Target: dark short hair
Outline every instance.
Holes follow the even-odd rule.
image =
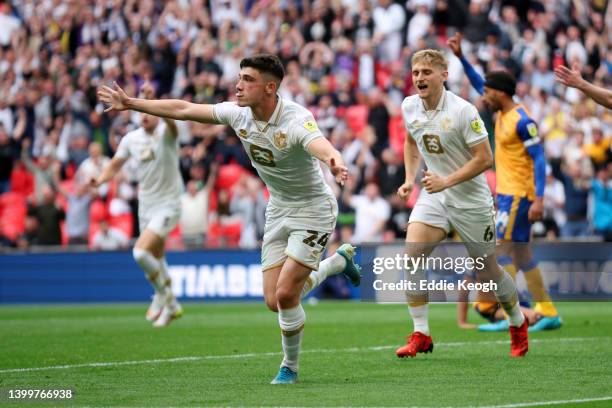
[[[242,59],[240,63],[240,69],[250,67],[260,72],[269,74],[281,81],[284,77],[285,72],[281,61],[276,55],[270,54],[258,54],[253,56]]]
[[[486,74],[485,78],[485,82],[484,86],[498,90],[504,92],[510,96],[514,95],[516,88],[516,81],[515,77],[511,74],[505,71],[493,71]]]

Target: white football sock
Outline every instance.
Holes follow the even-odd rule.
[[[160,264],[160,269],[161,277],[165,287],[170,290],[171,288],[171,279],[169,275],[168,269],[168,265],[165,256],[164,256],[158,260]]]
[[[298,371],[299,365],[298,361],[304,325],[306,316],[301,304],[291,309],[280,309],[279,312],[278,317],[282,335],[282,345],[284,356],[281,366],[285,366],[296,372]]]
[[[301,293],[301,297],[304,297],[323,282],[328,277],[337,274],[343,271],[346,265],[346,259],[339,254],[335,253],[335,254],[327,258],[320,262],[318,270],[311,272],[305,283]]]
[[[428,304],[418,306],[408,306],[410,314],[412,318],[415,332],[417,331],[422,333],[428,336],[430,335],[430,331],[428,323]]]
[[[161,294],[165,294],[166,292],[161,270],[162,268],[160,263],[149,251],[135,247],[133,250],[133,256],[135,260],[144,272],[148,280],[149,280],[156,291]]]
[[[500,267],[502,272],[502,276],[497,283],[497,290],[495,291],[495,295],[507,314],[510,326],[519,327],[524,323],[524,316],[520,309],[520,306],[518,300],[518,296],[515,283],[511,276],[504,270]]]

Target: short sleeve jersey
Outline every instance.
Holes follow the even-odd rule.
[[[406,128],[410,135],[415,141],[429,171],[441,176],[446,176],[456,171],[465,165],[473,156],[469,147],[479,144],[486,140],[488,136],[483,123],[475,107],[471,104],[449,91],[444,90],[439,103],[434,111],[426,111],[421,99],[417,94],[405,98],[402,104],[402,114]],[[447,205],[458,208],[474,208],[491,206],[493,202],[492,195],[484,175],[482,174],[439,192],[443,201]]]
[[[497,174],[497,194],[516,195],[533,200],[535,196],[534,164],[532,158],[526,149],[540,143],[537,125],[523,105],[518,105],[506,113],[498,112],[495,128],[496,144],[495,159]]]
[[[316,202],[326,197],[333,198],[332,190],[325,181],[318,160],[307,151],[308,145],[315,139],[323,136],[310,112],[305,108],[295,103],[279,97],[275,110],[268,123],[255,120],[250,107],[239,107],[236,103],[226,102],[214,105],[213,112],[217,122],[231,126],[237,134],[257,172],[270,191],[271,202],[284,206],[299,207]]]
[[[165,121],[161,121],[152,134],[148,136],[142,127],[127,133],[120,141],[115,157],[125,159],[134,158],[137,163],[137,177],[139,184],[138,199],[147,207],[158,203],[175,202],[180,202],[180,194],[184,191],[183,182],[179,170],[178,140],[170,134]]]

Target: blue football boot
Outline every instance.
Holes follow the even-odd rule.
[[[339,247],[336,252],[346,259],[346,266],[342,272],[350,281],[352,285],[356,287],[360,285],[361,277],[361,270],[360,266],[355,263],[353,259],[354,259],[356,248],[350,244],[346,243]]]
[[[292,370],[288,367],[282,366],[279,371],[276,377],[272,380],[270,384],[295,384],[297,381],[298,374]]]

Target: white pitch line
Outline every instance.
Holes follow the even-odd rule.
[[[581,403],[603,401],[607,401],[612,400],[612,396],[607,396],[605,397],[598,397],[567,400],[546,401],[534,402],[516,403],[501,405],[480,406],[468,407],[462,407],[465,408],[517,408],[538,406],[555,405],[561,405],[575,403]]]
[[[0,373],[30,372],[35,371],[57,370],[79,368],[86,368],[109,367],[132,365],[140,365],[209,360],[226,359],[256,358],[260,357],[277,356],[283,354],[280,352],[262,352],[260,353],[232,354],[226,355],[188,356],[171,358],[127,361],[85,363],[81,364],[72,364],[38,367],[0,369]],[[330,353],[349,352],[378,351],[396,348],[398,345],[384,345],[382,346],[356,347],[337,349],[310,349],[302,350],[301,353]],[[435,343],[437,347],[460,347],[470,345],[485,345],[508,344],[509,340],[498,340],[496,341],[458,342]],[[573,337],[569,338],[543,339],[536,339],[530,340],[530,343],[558,342],[580,342],[594,340],[608,339],[608,337]]]
[[[457,407],[455,406],[443,407],[446,408],[515,408],[532,407],[552,405],[562,405],[576,403],[582,403],[604,401],[612,400],[612,396],[607,396],[603,397],[594,397],[577,399],[565,400],[543,401],[536,401],[519,403],[515,403],[499,405],[479,405],[461,406]],[[342,406],[334,408],[370,408],[366,406]],[[407,406],[404,408],[435,408],[433,407],[411,406]],[[270,408],[301,408],[299,407],[267,407]],[[389,407],[382,406],[378,408],[398,408],[393,406]],[[333,408],[332,406],[327,408]]]

